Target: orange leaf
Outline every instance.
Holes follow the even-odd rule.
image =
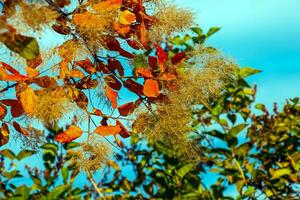
[[[1,100],[0,102],[7,106],[11,106],[11,111],[10,109],[12,117],[16,117],[16,118],[21,116],[24,112],[24,110],[22,106],[22,103],[17,99],[3,99],[5,100]]]
[[[122,11],[119,18],[119,22],[124,25],[129,25],[133,23],[136,19],[136,18],[135,14],[128,10],[124,10],[126,11]]]
[[[122,24],[118,22],[114,22],[113,25],[114,28],[117,33],[121,35],[125,35],[130,32],[130,26],[128,25],[122,25]]]
[[[99,126],[93,131],[96,133],[102,136],[106,136],[119,134],[121,131],[121,127],[118,125],[114,126]]]
[[[2,104],[0,104],[0,120],[3,120],[5,117],[7,113],[7,111],[6,107]]]
[[[116,108],[117,106],[117,101],[118,93],[111,88],[112,87],[106,86],[106,95],[110,102],[111,102],[112,106],[112,108]]]
[[[171,81],[176,79],[176,76],[174,74],[168,73],[164,73],[160,79],[161,80],[167,81]]]
[[[141,23],[140,34],[140,38],[143,45],[146,45],[147,43],[147,38],[146,40],[147,34],[147,30],[144,22],[144,18]]]
[[[2,146],[8,143],[9,139],[9,131],[8,127],[6,123],[2,123],[2,127],[0,129],[0,146]]]
[[[30,135],[28,131],[24,129],[21,125],[16,122],[13,122],[13,126],[15,129],[17,131],[25,136],[29,136]]]
[[[79,78],[80,79],[84,77],[85,76],[83,72],[81,70],[77,69],[73,69],[71,70],[70,70],[68,74],[73,78]]]
[[[55,137],[55,141],[62,143],[68,143],[78,138],[82,135],[83,131],[78,127],[74,125],[71,126],[65,131],[56,135]]]
[[[136,74],[145,78],[153,78],[152,72],[148,69],[140,67],[139,67],[137,68],[136,68],[135,72]]]
[[[28,67],[25,68],[27,69],[25,69],[27,73],[27,75],[29,78],[36,77],[39,75],[39,71],[36,69]]]
[[[157,81],[152,79],[147,79],[145,82],[143,90],[144,95],[148,97],[158,97],[159,95],[159,85]]]

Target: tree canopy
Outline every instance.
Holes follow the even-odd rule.
[[[0,190],[0,199],[86,199],[94,198],[115,199],[251,199],[267,198],[272,199],[297,199],[299,195],[299,144],[299,98],[288,100],[282,111],[275,105],[273,111],[268,111],[263,104],[255,104],[256,87],[249,85],[245,79],[260,71],[249,67],[241,68],[233,61],[214,48],[205,44],[207,39],[220,30],[215,26],[205,32],[195,24],[194,13],[189,9],[181,8],[169,2],[158,0],[48,0],[42,1],[16,0],[1,0],[0,41],[5,55],[0,62],[0,118],[1,122],[0,137]],[[23,167],[16,167],[22,160],[36,155],[42,155],[43,168],[27,164]],[[25,149],[17,152],[4,146],[13,138],[17,138],[17,144]],[[217,181],[208,187],[203,178],[210,173],[216,173]],[[122,171],[122,167],[130,167],[135,175],[134,181]],[[16,185],[14,181],[22,177],[30,178],[30,183]],[[235,186],[235,197],[225,194],[231,184]],[[89,180],[81,188],[76,181],[83,178]],[[99,172],[103,177],[99,181]]]

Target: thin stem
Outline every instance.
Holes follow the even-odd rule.
[[[103,195],[97,185],[95,181],[92,176],[92,174],[88,171],[86,171],[87,175],[88,178],[94,188],[100,197],[103,197]]]

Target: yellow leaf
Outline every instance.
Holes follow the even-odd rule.
[[[119,22],[124,25],[129,25],[133,23],[136,19],[136,18],[135,14],[128,10],[124,10],[126,11],[122,11],[119,18]]]
[[[35,109],[35,105],[37,100],[37,96],[35,94],[34,90],[32,88],[29,87],[20,93],[20,99],[24,110],[27,115],[30,115],[34,113]]]

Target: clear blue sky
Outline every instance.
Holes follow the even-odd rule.
[[[264,72],[249,79],[253,83],[258,84],[258,92],[257,101],[266,103],[270,107],[275,102],[284,103],[286,98],[299,96],[300,82],[300,14],[299,10],[300,6],[300,0],[177,0],[178,4],[182,6],[194,9],[197,14],[197,21],[203,29],[207,30],[210,26],[217,26],[222,27],[222,30],[211,38],[208,43],[220,49],[227,55],[233,58],[242,66],[249,66],[261,69]]]

